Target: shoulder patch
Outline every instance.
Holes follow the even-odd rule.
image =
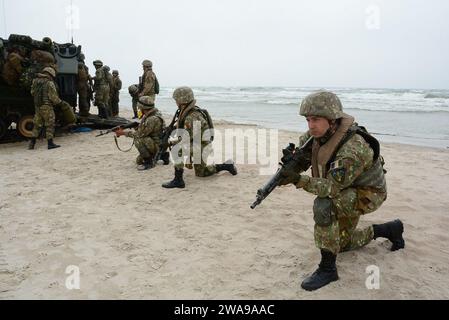
[[[346,169],[343,167],[338,167],[340,168],[331,169],[330,173],[334,181],[338,182],[339,183],[343,183],[345,180],[346,173]]]
[[[332,170],[342,168],[344,167],[344,163],[343,160],[339,160],[334,162],[330,164],[330,170]]]

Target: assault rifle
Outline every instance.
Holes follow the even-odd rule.
[[[283,157],[281,160],[280,167],[276,173],[262,188],[257,191],[256,200],[251,206],[251,209],[255,209],[259,205],[266,199],[275,188],[279,186],[279,184],[284,177],[285,179],[285,172],[304,172],[308,170],[311,164],[311,148],[313,140],[313,136],[301,147],[296,147],[294,143],[290,143],[288,147],[282,151],[283,153]]]
[[[99,133],[96,137],[98,137],[109,134],[110,133],[115,132],[120,129],[130,129],[135,128],[139,126],[139,122],[134,122],[124,125],[117,126],[113,128],[109,129],[106,131],[100,131],[100,135]]]
[[[176,123],[180,114],[180,110],[178,109],[174,116],[174,117],[170,125],[165,128],[164,129],[161,135],[161,139],[159,147],[159,150],[155,158],[155,162],[162,160],[163,155],[164,155],[171,146],[170,142],[169,141],[171,135],[174,129]]]

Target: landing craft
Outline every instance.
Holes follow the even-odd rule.
[[[57,70],[56,83],[60,98],[69,103],[73,108],[63,109],[59,107],[55,108],[57,130],[75,126],[81,126],[104,129],[127,124],[131,122],[123,118],[115,118],[103,119],[95,115],[80,118],[74,111],[77,104],[77,85],[78,65],[81,53],[81,46],[77,46],[71,43],[61,44],[54,42],[47,37],[40,41],[35,40],[28,36],[23,35],[11,34],[7,40],[0,38],[0,141],[13,141],[31,137],[33,128],[34,104],[30,91],[32,81],[44,67],[51,66]]]

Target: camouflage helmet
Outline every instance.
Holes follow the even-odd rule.
[[[154,108],[155,104],[155,98],[151,96],[143,96],[139,98],[138,103],[138,107],[143,110],[146,110]]]
[[[82,52],[80,55],[79,53],[78,60],[80,61],[84,61],[85,60],[85,56]]]
[[[101,66],[99,67],[103,66],[103,62],[100,60],[95,60],[94,62],[93,60],[93,65],[96,66]]]
[[[152,67],[153,64],[152,63],[150,60],[145,60],[142,62],[142,66],[145,67]]]
[[[312,116],[324,117],[330,120],[335,120],[344,117],[345,115],[342,110],[342,105],[340,100],[337,95],[328,91],[322,90],[313,93],[307,96],[302,102],[300,108],[300,115],[305,117]]]
[[[112,74],[115,75],[119,75],[119,74],[118,70],[113,70]]]
[[[54,78],[56,77],[56,72],[54,68],[50,67],[45,67],[42,71],[42,73],[46,73],[50,75]]]
[[[180,87],[176,89],[173,94],[173,99],[179,104],[183,105],[191,103],[194,99],[194,94],[191,88],[187,87]]]
[[[128,89],[129,93],[132,94],[136,94],[139,90],[139,89],[138,85],[135,84],[128,87]]]
[[[110,67],[106,65],[102,67],[104,68],[103,69],[107,72],[111,71],[110,70]]]

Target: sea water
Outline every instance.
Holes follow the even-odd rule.
[[[365,127],[382,142],[390,142],[442,148],[449,148],[449,90],[389,89],[325,88],[339,95],[345,112],[355,117],[357,122]],[[238,123],[259,125],[267,128],[271,128],[302,132],[307,131],[307,125],[305,119],[299,116],[299,104],[304,97],[321,88],[267,87],[193,87],[198,105],[207,109],[214,119],[221,119]],[[165,114],[174,114],[177,108],[171,96],[175,88],[162,88],[156,102],[158,109]],[[120,106],[131,110],[131,99],[126,90],[122,90]]]

